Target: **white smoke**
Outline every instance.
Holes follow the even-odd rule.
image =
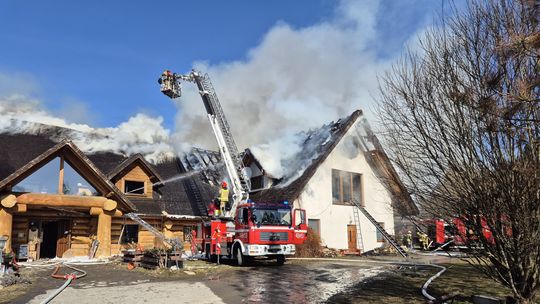
[[[118,126],[110,128],[93,128],[85,124],[69,123],[65,119],[57,117],[46,110],[38,99],[33,98],[18,94],[11,94],[0,98],[0,132],[38,134],[50,131],[50,125],[62,128],[52,134],[54,139],[59,140],[66,138],[70,139],[84,152],[91,153],[108,151],[129,156],[136,153],[142,153],[146,159],[152,162],[157,162],[162,159],[171,157],[175,155],[170,142],[170,131],[162,126],[163,118],[159,117],[155,118],[142,114],[137,114]]]
[[[281,167],[285,158],[294,155],[298,155],[298,141],[292,136],[300,131],[319,127],[323,124],[351,114],[355,109],[369,110],[372,99],[370,95],[377,87],[377,73],[389,65],[389,61],[377,59],[375,50],[369,46],[376,38],[376,18],[379,5],[378,1],[341,1],[332,20],[304,28],[294,28],[282,21],[270,29],[258,46],[249,51],[246,60],[223,63],[213,65],[201,62],[195,64],[195,69],[209,73],[239,148],[251,147],[254,154],[267,170],[281,178],[288,169]],[[177,136],[181,142],[196,143],[206,147],[215,146],[203,107],[194,86],[186,84],[184,95],[179,104],[180,110],[177,116]]]

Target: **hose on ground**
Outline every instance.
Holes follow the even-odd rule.
[[[434,279],[435,279],[445,272],[447,270],[446,267],[440,265],[434,264],[417,263],[405,262],[383,261],[369,260],[342,259],[318,258],[292,258],[290,259],[303,260],[317,260],[336,261],[359,262],[363,262],[383,264],[405,265],[410,266],[422,266],[435,267],[441,269],[441,270],[431,277],[423,284],[422,289],[422,295],[430,301],[436,300],[436,298],[430,295],[427,291],[427,289]]]
[[[62,264],[58,263],[50,277],[60,279],[64,279],[66,280],[63,285],[53,292],[51,295],[41,302],[41,304],[47,304],[49,303],[64,290],[70,285],[73,280],[84,277],[88,274],[85,271],[74,267],[67,264]],[[62,266],[69,268],[75,272],[68,274],[57,274]],[[78,272],[81,274],[74,273]]]

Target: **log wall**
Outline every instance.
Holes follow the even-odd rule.
[[[64,257],[79,256],[88,256],[92,240],[96,238],[98,217],[94,216],[69,217],[59,216],[53,213],[44,212],[40,212],[39,216],[36,214],[15,214],[13,218],[13,224],[12,235],[13,247],[17,250],[20,245],[25,244],[29,244],[28,234],[30,221],[40,221],[71,220],[71,231],[70,248],[64,253]],[[120,238],[123,225],[128,224],[138,224],[132,220],[121,217],[113,217],[111,225],[111,255],[116,255],[121,254],[124,249],[134,248],[138,246],[143,249],[160,248],[166,247],[161,240],[139,225],[138,240],[138,245],[122,244]],[[182,241],[186,241],[184,249],[189,250],[189,244],[184,234],[184,226],[197,226],[198,222],[187,222],[184,220],[168,220],[173,223],[169,231],[173,237],[179,238]],[[160,231],[164,232],[164,221],[160,218],[146,218],[145,220]],[[34,251],[38,248],[29,248],[29,251]]]

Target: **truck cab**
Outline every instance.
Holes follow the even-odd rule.
[[[296,251],[296,245],[303,243],[307,235],[307,227],[305,210],[299,209],[292,209],[288,202],[273,204],[247,202],[238,205],[236,216],[232,222],[221,219],[213,220],[209,223],[205,223],[203,229],[205,233],[204,248],[207,256],[214,260],[221,256],[227,256],[232,259],[236,259],[238,264],[241,265],[250,260],[257,257],[264,257],[270,259],[276,259],[278,264],[283,264],[286,256],[294,255]]]

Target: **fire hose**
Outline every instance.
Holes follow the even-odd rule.
[[[430,301],[434,301],[437,299],[431,295],[427,291],[427,289],[432,282],[434,280],[444,273],[448,269],[445,267],[440,265],[434,264],[417,263],[405,262],[383,261],[369,260],[364,260],[361,262],[384,264],[402,265],[409,266],[422,266],[433,267],[442,269],[434,275],[429,278],[423,285],[421,290],[424,297]],[[320,258],[290,258],[297,260],[312,260],[335,261],[359,262],[362,260],[348,259],[342,259]]]
[[[60,287],[52,294],[43,301],[42,300],[41,304],[45,304],[49,303],[57,296],[66,288],[70,285],[73,280],[84,277],[88,274],[82,270],[66,264],[57,264],[51,276],[57,279],[66,279],[65,283]],[[82,274],[76,274],[75,272],[68,274],[58,274],[59,271],[62,265],[73,270]]]

